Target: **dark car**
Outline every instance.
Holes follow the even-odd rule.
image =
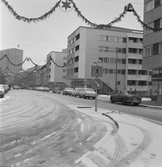
[[[73,90],[73,88],[66,87],[62,92],[62,95],[71,95],[71,94]]]
[[[121,91],[120,91],[116,94],[111,95],[110,97],[111,103],[119,102],[123,104],[132,104],[136,106],[137,106],[141,103],[141,99],[143,99],[139,96],[137,95],[127,94],[129,93],[125,90]]]

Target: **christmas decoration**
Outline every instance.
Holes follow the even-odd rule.
[[[61,1],[63,5],[61,6],[60,4],[60,9],[65,12],[68,12],[72,10],[73,9],[71,1],[70,0],[62,1],[64,0]],[[65,9],[64,10],[64,8],[65,8]]]
[[[131,3],[130,3],[127,5],[125,5],[124,10],[119,16],[120,17],[115,18],[114,20],[107,24],[99,24],[93,23],[85,17],[77,7],[73,0],[67,0],[65,1],[61,0],[56,3],[54,7],[52,7],[50,11],[49,11],[43,15],[39,17],[35,18],[29,18],[22,16],[18,15],[16,12],[9,4],[6,0],[1,0],[6,6],[8,9],[13,15],[16,19],[21,20],[25,22],[31,23],[29,22],[35,22],[44,20],[48,17],[55,11],[57,7],[61,7],[60,6],[61,1],[62,3],[61,9],[65,8],[65,11],[68,11],[68,9],[72,8],[72,5],[79,18],[80,17],[81,17],[83,21],[92,27],[101,29],[104,28],[109,28],[114,24],[122,20],[120,19],[123,18],[127,12],[133,12],[134,16],[136,17],[138,22],[144,27],[147,29],[154,31],[152,32],[157,32],[162,30],[162,26],[161,28],[155,28],[151,27],[146,24],[141,20],[139,15],[137,13],[133,7]]]

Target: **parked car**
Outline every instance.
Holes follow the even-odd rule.
[[[81,91],[85,89],[83,88],[74,88],[72,92],[71,91],[71,95],[75,97],[79,96],[79,91]]]
[[[141,99],[142,99],[140,96],[136,95],[129,94],[126,90],[122,90],[124,91],[120,91],[116,94],[111,95],[110,97],[111,103],[119,102],[123,104],[135,104],[133,105],[137,106],[141,103]]]
[[[71,95],[71,94],[73,90],[73,88],[66,87],[62,92],[62,95]]]
[[[0,97],[3,98],[5,94],[5,86],[4,85],[0,85]]]
[[[82,98],[90,98],[95,99],[96,95],[96,92],[91,88],[83,88],[83,89],[79,91],[79,97]]]
[[[14,85],[13,88],[14,90],[18,90],[22,88],[21,87],[17,85]]]

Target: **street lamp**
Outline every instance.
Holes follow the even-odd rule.
[[[115,80],[115,93],[117,93],[117,77],[118,63],[118,46],[115,51],[116,53],[116,67]]]

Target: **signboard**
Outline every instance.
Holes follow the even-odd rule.
[[[92,66],[91,72],[91,76],[94,77],[102,77],[103,73],[103,67],[101,66]]]
[[[99,79],[97,78],[93,80],[92,83],[92,87],[96,90],[98,90],[102,88],[103,84],[103,82]]]

